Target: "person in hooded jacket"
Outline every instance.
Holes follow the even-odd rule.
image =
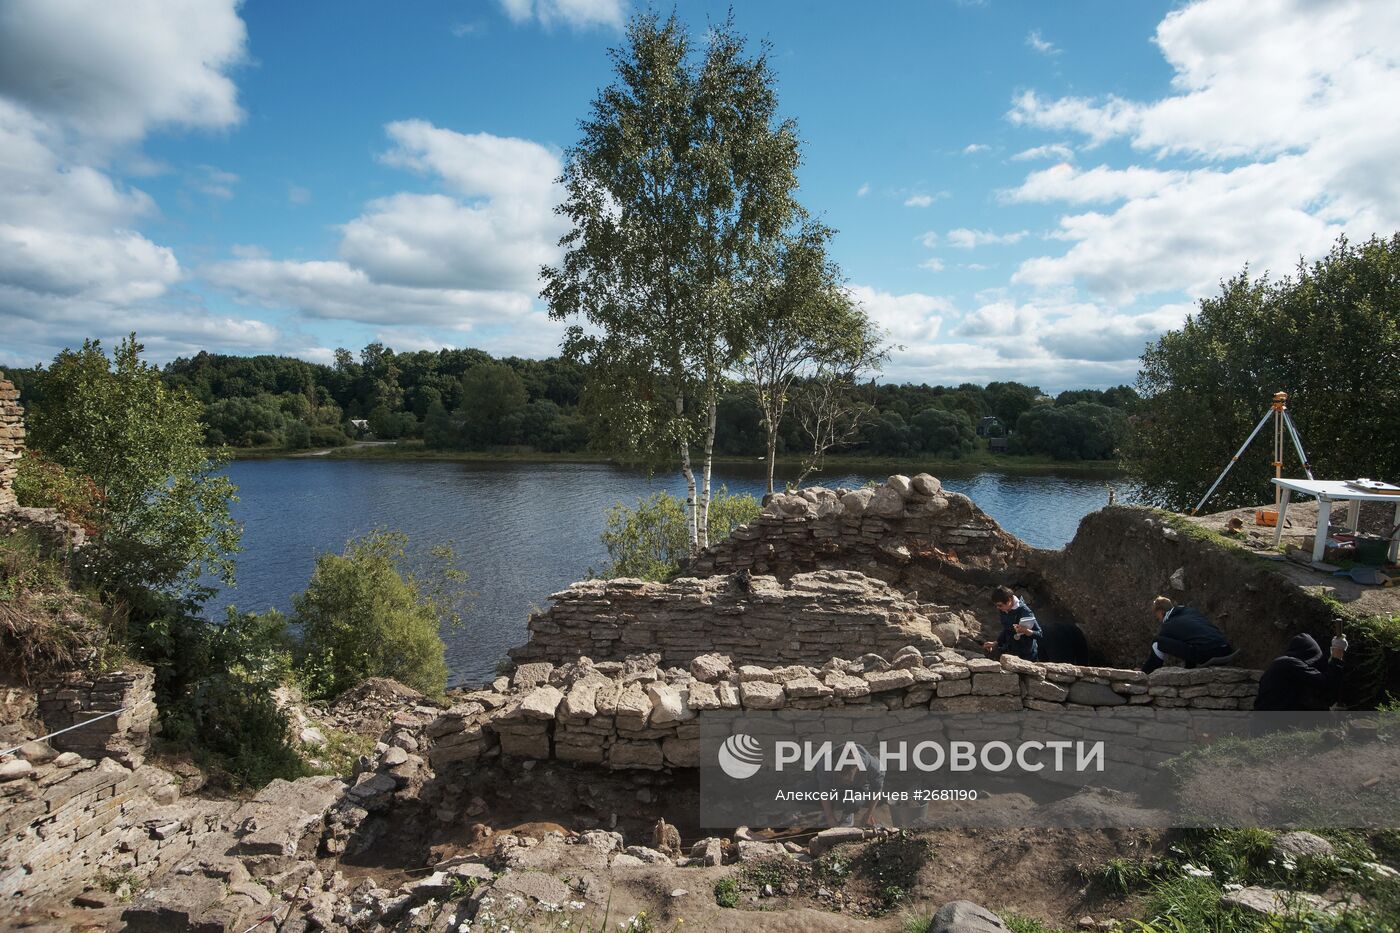
[[[1333,640],[1329,657],[1324,660],[1323,651],[1311,635],[1304,633],[1292,637],[1283,655],[1271,662],[1261,677],[1254,707],[1255,711],[1326,711],[1335,702],[1341,685],[1346,642],[1340,638]]]

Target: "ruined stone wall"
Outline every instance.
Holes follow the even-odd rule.
[[[38,711],[49,733],[93,719],[101,714],[119,710],[125,711],[55,737],[50,741],[53,747],[62,751],[72,751],[91,759],[111,758],[132,767],[142,763],[156,725],[157,709],[154,696],[154,672],[148,666],[133,664],[121,670],[92,673],[76,671],[50,677],[38,684]]]
[[[730,658],[707,654],[693,659],[689,671],[656,669],[653,658],[622,663],[553,665],[545,663],[522,664],[510,679],[498,678],[491,689],[471,692],[426,727],[429,761],[437,772],[491,754],[589,763],[620,770],[698,767],[699,716],[707,710],[810,710],[847,708],[926,709],[936,712],[1085,711],[1140,707],[1177,710],[1250,710],[1257,690],[1258,671],[1228,668],[1162,668],[1148,675],[1136,670],[1027,662],[1016,658],[968,659],[953,651],[922,652],[911,646],[896,653],[890,662],[869,656],[852,663],[835,657],[819,668],[799,665],[771,668],[733,664]]]
[[[1332,634],[1332,615],[1325,605],[1276,573],[1270,562],[1196,539],[1171,525],[1160,512],[1147,508],[1112,506],[1087,515],[1069,545],[1062,552],[1036,552],[1035,569],[1045,590],[1077,620],[1095,657],[1109,664],[1138,665],[1143,661],[1159,626],[1148,607],[1153,597],[1160,594],[1202,610],[1241,652],[1236,662],[1245,667],[1264,667],[1279,654],[1293,634],[1309,632],[1325,645]]]
[[[729,655],[741,663],[772,664],[821,663],[840,652],[854,650],[891,653],[908,644],[935,651],[942,646],[918,608],[882,582],[850,571],[820,571],[796,575],[785,583],[767,576],[684,578],[665,584],[629,579],[584,581],[551,596],[553,607],[529,618],[529,642],[509,652],[516,662],[545,661],[560,664],[586,657],[595,661],[616,660],[643,653],[657,652],[663,665],[687,665],[698,655],[713,652]]]
[[[25,434],[22,408],[19,403],[19,392],[11,382],[4,378],[4,373],[0,370],[0,512],[17,504],[13,487],[18,462],[21,457]]]
[[[1001,573],[1024,565],[1032,549],[1003,529],[962,494],[943,492],[940,481],[926,473],[911,477],[894,475],[879,487],[837,491],[818,486],[773,496],[757,521],[736,529],[729,538],[701,553],[686,570],[698,576],[744,570],[783,577],[813,569],[854,569],[892,582],[910,562],[936,563],[941,567]]]

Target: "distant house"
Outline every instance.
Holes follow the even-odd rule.
[[[369,422],[365,419],[350,419],[349,423],[353,433],[357,437],[362,437],[370,433]]]
[[[981,437],[1004,437],[1006,433],[1003,423],[997,418],[993,416],[982,417],[976,428],[977,435]]]
[[[1008,451],[1008,439],[1004,436],[999,437],[992,437],[988,439],[988,448],[990,452],[999,452],[1004,453]]]

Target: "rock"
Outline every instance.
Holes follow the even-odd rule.
[[[557,709],[563,698],[562,692],[557,688],[550,686],[540,686],[533,690],[521,700],[519,711],[524,718],[539,720],[551,720],[555,718]],[[548,667],[552,669],[552,665],[541,665]],[[535,665],[524,665],[524,667],[531,667]]]
[[[1127,698],[1113,691],[1108,685],[1084,681],[1080,681],[1069,686],[1068,701],[1074,703],[1096,706],[1114,706],[1127,704]]]
[[[0,763],[0,784],[29,777],[34,771],[33,765],[29,761],[20,759]]]
[[[915,667],[923,667],[925,662],[922,651],[914,646],[906,646],[898,651],[891,661],[891,665],[897,669],[903,669]]]
[[[1296,831],[1282,834],[1273,841],[1270,853],[1276,858],[1285,859],[1295,859],[1299,857],[1320,857],[1331,856],[1335,853],[1332,844],[1324,838],[1308,832]]]
[[[864,674],[864,678],[867,682],[871,693],[879,693],[903,688],[914,684],[914,675],[910,670],[904,669]]]
[[[841,498],[841,504],[846,515],[853,517],[859,517],[865,512],[874,494],[872,489],[859,489],[845,493]]]
[[[299,741],[304,745],[316,748],[324,747],[327,743],[327,739],[322,730],[314,726],[308,725],[299,731],[298,736]]]
[[[53,762],[54,766],[60,768],[70,768],[78,764],[83,760],[81,755],[73,752],[65,752],[58,755]]]
[[[899,494],[902,499],[907,499],[913,491],[911,481],[909,478],[903,475],[893,475],[887,478],[885,486]]]
[[[513,674],[511,685],[517,689],[542,686],[547,683],[554,669],[554,664],[545,662],[521,664]]]
[[[1186,589],[1185,576],[1185,567],[1180,567],[1171,574],[1169,580],[1169,585],[1172,590],[1183,591]]]
[[[899,491],[887,485],[877,488],[874,492],[865,509],[868,514],[883,518],[897,518],[903,515],[906,501]]]
[[[1008,933],[1009,929],[997,915],[974,903],[967,901],[955,901],[942,905],[934,915],[927,929],[927,933]]]
[[[716,867],[722,864],[723,856],[723,845],[721,840],[713,837],[708,837],[695,842],[690,848],[690,856],[692,864],[697,864],[702,867]]]
[[[611,864],[612,868],[626,868],[645,867],[648,863],[637,857],[625,853],[621,853],[613,857]]]
[[[1219,900],[1220,907],[1233,907],[1263,915],[1286,915],[1301,909],[1327,912],[1339,910],[1342,905],[1333,905],[1320,896],[1304,892],[1293,892],[1254,886],[1250,886],[1239,890],[1226,892]]]
[[[180,790],[179,786],[173,783],[169,783],[157,788],[151,793],[152,799],[157,805],[164,806],[168,806],[173,804],[178,801],[180,794]]]
[[[880,655],[873,653],[867,653],[860,656],[855,663],[863,673],[880,672],[884,672],[890,669],[890,664]]]
[[[53,748],[44,742],[35,741],[24,744],[16,752],[17,756],[34,764],[43,764],[52,761],[57,755]]]
[[[783,688],[778,684],[759,681],[741,683],[740,692],[743,705],[746,709],[762,710],[779,709],[783,707],[785,696]]]
[[[758,682],[771,682],[775,680],[773,672],[768,668],[756,665],[744,665],[739,668],[739,678],[741,683]]]
[[[784,847],[778,843],[765,842],[749,840],[742,840],[737,843],[738,858],[739,862],[746,862],[778,857],[786,857],[787,853]]]
[[[932,497],[941,491],[941,483],[938,479],[927,473],[920,473],[911,478],[910,483],[914,492],[920,495]]]
[[[404,764],[409,760],[410,756],[406,751],[398,747],[392,747],[385,752],[381,761],[382,765],[389,768],[394,768]]]
[[[241,855],[294,855],[302,839],[313,826],[320,824],[326,811],[340,799],[345,790],[345,784],[336,777],[311,777],[290,782],[278,778],[267,785],[251,800],[238,809],[231,818],[233,824],[239,827],[237,853]],[[391,792],[395,785],[393,779],[385,775],[376,775],[375,779],[383,778]]]
[[[564,882],[542,871],[511,871],[497,879],[490,888],[491,894],[502,895],[515,895],[529,901],[554,906],[562,906],[571,899],[570,889]]]
[[[651,722],[655,725],[660,725],[694,719],[697,714],[689,708],[680,692],[667,684],[653,683],[647,686],[646,691],[652,702]]]
[[[865,835],[864,830],[858,827],[832,827],[817,833],[809,842],[809,849],[812,855],[819,855],[840,844],[863,841]]]
[[[690,892],[686,889],[673,889],[670,893],[670,897],[673,899],[679,899],[688,896]]]
[[[716,654],[706,654],[695,657],[690,664],[690,672],[695,679],[704,683],[713,683],[729,675],[732,671],[732,660],[727,656]]]
[[[647,864],[672,864],[672,860],[664,853],[650,847],[634,845],[626,847],[625,853]]]

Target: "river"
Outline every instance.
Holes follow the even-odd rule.
[[[341,550],[348,539],[380,527],[408,533],[414,552],[451,542],[468,576],[465,624],[443,633],[452,685],[488,679],[508,648],[525,641],[528,612],[547,605],[547,596],[608,563],[599,537],[606,509],[619,502],[630,504],[658,489],[684,494],[679,476],[650,476],[607,464],[292,459],[231,462],[226,471],[240,489],[232,514],[243,526],[243,549],[237,560],[237,585],[211,600],[211,611],[233,603],[244,611],[290,610],[292,596],[306,587],[317,553]],[[1082,516],[1106,504],[1107,492],[1103,478],[1059,475],[1018,475],[985,472],[963,476],[943,474],[945,488],[966,494],[1011,532],[1038,547],[1060,547],[1072,537]],[[720,467],[714,485],[761,496],[764,485],[760,465]],[[884,480],[888,469],[823,476],[825,485],[860,485],[870,479]],[[1123,495],[1123,480],[1110,481]]]

